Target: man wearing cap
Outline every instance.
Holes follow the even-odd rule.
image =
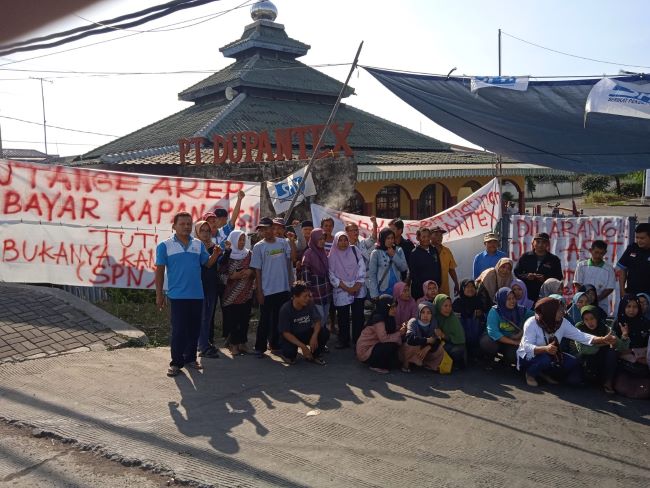
[[[563,274],[560,259],[555,255],[549,252],[550,242],[549,234],[541,232],[535,235],[533,242],[533,250],[523,254],[517,263],[514,270],[514,274],[526,284],[529,299],[536,301],[539,297],[540,289],[543,283],[549,278],[554,278],[563,281]]]
[[[431,244],[435,247],[438,252],[438,257],[440,265],[441,277],[439,288],[440,293],[451,297],[449,285],[449,277],[450,275],[454,283],[454,294],[459,294],[459,281],[455,270],[457,265],[452,252],[450,249],[442,244],[443,236],[447,231],[439,226],[437,226],[431,229]]]
[[[495,233],[489,233],[484,236],[483,241],[485,247],[484,251],[479,253],[474,257],[473,266],[473,276],[475,280],[484,270],[495,267],[496,263],[502,258],[507,257],[505,252],[501,251],[499,248],[500,239]]]
[[[260,319],[256,335],[255,352],[258,358],[263,358],[267,347],[267,340],[272,352],[280,349],[279,339],[278,322],[279,311],[283,304],[289,300],[289,278],[292,272],[291,265],[292,252],[289,244],[286,239],[276,237],[273,230],[273,222],[268,216],[259,220],[257,231],[264,238],[253,247],[250,267],[256,270],[257,290],[257,299],[260,306]]]
[[[210,227],[212,234],[212,240],[223,249],[226,240],[232,230],[234,230],[240,211],[242,201],[245,196],[244,192],[240,190],[237,196],[237,200],[232,212],[230,220],[228,220],[228,213],[226,209],[221,208],[217,208],[212,212],[206,212],[201,219],[206,221]]]

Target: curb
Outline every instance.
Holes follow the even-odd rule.
[[[145,345],[149,343],[149,339],[144,332],[131,325],[98,307],[61,289],[14,283],[4,283],[8,285],[47,295],[52,296],[81,311],[94,320],[104,325],[118,334],[138,341]]]

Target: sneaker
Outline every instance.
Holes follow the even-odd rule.
[[[219,358],[219,354],[217,350],[217,349],[212,346],[210,347],[204,351],[198,353],[199,358],[200,357],[207,358]]]
[[[526,382],[528,386],[535,387],[539,386],[538,382],[534,377],[527,374],[525,376]]]
[[[170,377],[174,377],[179,375],[181,371],[181,369],[177,366],[170,366],[167,371],[167,376]]]

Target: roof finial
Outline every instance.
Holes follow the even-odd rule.
[[[262,20],[266,20],[275,21],[278,13],[276,6],[270,1],[266,0],[261,0],[252,5],[251,10],[251,16],[254,21]]]

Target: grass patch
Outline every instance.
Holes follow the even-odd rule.
[[[584,203],[588,204],[599,205],[605,205],[616,206],[625,205],[625,201],[621,199],[621,195],[613,192],[608,192],[596,191],[586,195],[584,199]]]

